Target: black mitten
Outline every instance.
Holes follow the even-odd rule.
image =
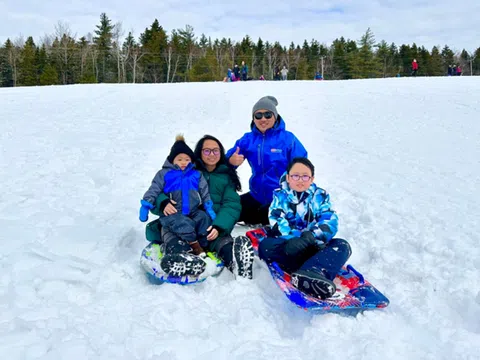
[[[318,250],[323,250],[326,246],[326,245],[325,241],[318,239],[317,239],[311,231],[304,231],[301,236],[302,238],[306,238],[310,242],[318,248]],[[325,236],[320,237],[323,239],[324,237]]]
[[[311,238],[302,236],[300,237],[293,237],[289,239],[285,245],[285,254],[288,256],[297,256],[302,253],[309,249],[310,247],[315,246],[315,239],[313,236],[313,241]]]

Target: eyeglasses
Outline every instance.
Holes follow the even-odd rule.
[[[304,175],[292,174],[294,175],[289,175],[290,178],[295,181],[299,181],[300,179],[305,182],[309,181],[309,180],[313,177],[308,175]]]
[[[213,153],[216,157],[217,156],[220,154],[220,149],[218,148],[211,149],[207,148],[203,148],[205,149],[202,149],[202,153],[206,156],[208,156]]]
[[[269,111],[265,111],[267,112],[257,112],[254,114],[254,118],[257,120],[263,119],[261,118],[264,117],[266,118],[264,119],[271,119],[273,116],[274,115],[273,112]]]

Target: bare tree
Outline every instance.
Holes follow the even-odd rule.
[[[133,66],[132,64],[133,70],[133,78],[132,83],[135,83],[136,81],[137,66],[138,62],[146,53],[141,51],[143,50],[138,45],[134,45],[136,46],[132,49],[132,54]]]
[[[98,83],[98,77],[99,73],[98,64],[97,59],[98,61],[99,52],[96,46],[93,42],[93,34],[89,31],[86,36],[85,35],[86,40],[89,45],[86,56],[91,55],[92,65],[92,70],[96,80]]]
[[[175,39],[176,35],[176,30],[172,30],[172,34],[166,50],[165,53],[165,58],[167,65],[167,72],[166,81],[168,84],[170,77],[171,67],[173,51],[173,43]]]
[[[185,72],[185,81],[187,81],[189,72],[193,65],[193,58],[196,47],[196,39],[194,35],[194,29],[191,25],[186,25],[184,29],[178,29],[178,34],[182,47],[185,51],[187,62]]]
[[[231,57],[231,61],[232,67],[235,63],[235,60],[236,48],[234,43],[230,43],[230,40],[229,42],[229,47],[228,49]]]
[[[45,34],[40,38],[39,43],[39,45],[45,45],[45,47],[48,51],[51,48],[54,40],[54,35],[50,34]]]
[[[122,68],[122,61],[124,60],[122,52],[122,46],[120,43],[120,39],[124,34],[124,32],[122,28],[122,22],[118,21],[114,26],[112,38],[114,42],[113,47],[115,51],[114,52],[114,56],[116,57],[117,61],[117,73],[118,83],[122,82],[123,77],[121,73]]]
[[[9,63],[12,68],[13,86],[15,87],[17,84],[18,74],[18,70],[17,65],[20,60],[21,54],[21,50],[24,46],[25,42],[23,35],[18,36],[13,42],[11,47],[8,50],[8,59]]]
[[[88,41],[86,36],[84,36],[79,39],[79,43],[78,45],[80,53],[80,78],[83,78],[85,72],[85,68],[87,63],[88,56],[90,51],[90,44]]]
[[[57,21],[59,22],[55,26],[55,31],[54,35],[53,35],[55,39],[54,43],[56,46],[56,51],[55,55],[61,65],[61,71],[63,84],[67,84],[68,80],[67,79],[68,73],[70,69],[69,63],[74,53],[74,49],[76,34],[73,34],[68,24],[61,21]]]
[[[273,68],[277,63],[278,58],[278,54],[277,50],[275,46],[271,46],[266,49],[267,60],[269,71],[269,73],[271,77],[272,80],[273,78]]]
[[[301,49],[295,49],[294,54],[293,60],[295,65],[295,69],[296,67],[297,71],[295,71],[295,80],[297,80],[298,70],[300,63],[302,59],[302,53]]]
[[[122,65],[122,69],[124,77],[124,82],[127,82],[128,79],[127,74],[127,70],[126,68],[131,58],[136,45],[135,41],[133,37],[133,29],[129,31],[128,38],[124,41],[122,49],[123,57]]]
[[[167,74],[166,81],[168,84],[170,77],[171,67],[173,51],[173,47],[171,43],[170,43],[167,48],[166,53],[167,70]],[[173,77],[172,75],[172,79],[173,81]]]
[[[215,56],[217,63],[217,67],[218,65],[217,71],[219,74],[223,73],[223,70],[222,70],[224,59],[225,51],[218,40],[216,40],[213,46],[215,54]],[[228,66],[229,68],[231,67],[229,66]]]
[[[473,76],[473,63],[476,58],[476,56],[475,51],[473,51],[469,54],[469,58],[468,60],[470,63],[470,76]]]

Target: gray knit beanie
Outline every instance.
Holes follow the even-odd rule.
[[[272,96],[267,96],[263,97],[259,100],[257,102],[253,107],[252,112],[252,118],[256,111],[263,109],[271,111],[275,116],[275,119],[278,119],[278,113],[276,107],[277,104],[278,106],[278,102],[276,98]]]

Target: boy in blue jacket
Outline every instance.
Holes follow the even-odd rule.
[[[241,195],[242,210],[239,221],[254,225],[260,224],[268,225],[268,210],[274,189],[278,187],[280,178],[293,158],[298,157],[307,157],[307,152],[301,142],[290,132],[285,129],[285,122],[277,111],[278,100],[272,96],[264,96],[253,107],[252,112],[251,131],[243,135],[227,153],[226,157],[231,165],[237,167],[247,160],[252,170],[252,175],[249,182],[249,192]]]
[[[180,242],[185,242],[189,244],[194,255],[201,255],[205,258],[204,248],[208,247],[207,230],[216,216],[210,196],[207,182],[200,171],[196,170],[193,163],[194,153],[186,143],[183,136],[178,135],[162,168],[153,179],[151,185],[144,195],[141,204],[139,219],[143,222],[147,221],[149,211],[157,206],[161,215],[159,220],[163,229],[174,234],[173,241],[165,244],[165,254],[178,254],[178,256],[168,257],[169,261],[162,261],[162,269],[169,274],[171,269],[176,270],[180,267],[184,270],[183,274],[175,273],[179,276],[188,275],[198,275],[194,272],[202,272],[205,266],[202,260],[182,255],[184,247]],[[205,211],[199,208],[202,204]]]
[[[314,166],[307,158],[296,158],[289,164],[286,175],[282,177],[280,189],[275,190],[270,208],[269,218],[271,227],[268,237],[259,243],[259,257],[269,263],[276,262],[284,270],[292,274],[292,284],[305,293],[323,299],[330,297],[335,293],[336,287],[333,280],[351,255],[351,248],[347,241],[334,237],[337,232],[338,224],[338,217],[331,208],[329,194],[314,183]]]

